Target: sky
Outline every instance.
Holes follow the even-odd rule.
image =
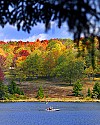
[[[8,24],[4,27],[5,28],[0,27],[0,40],[5,42],[10,41],[17,41],[21,40],[25,42],[28,41],[33,42],[37,39],[42,40],[48,39],[48,40],[52,38],[68,38],[73,39],[73,34],[69,33],[68,30],[67,25],[64,23],[60,29],[58,28],[56,23],[55,22],[51,22],[51,29],[47,32],[45,32],[45,28],[44,24],[39,23],[38,25],[33,27],[30,33],[25,32],[21,30],[19,31],[17,31],[17,28]]]

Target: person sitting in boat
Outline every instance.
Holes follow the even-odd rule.
[[[52,110],[54,108],[50,106],[50,107],[46,109],[48,110]]]

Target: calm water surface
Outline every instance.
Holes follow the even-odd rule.
[[[100,125],[100,103],[75,103],[57,102],[50,102],[47,104],[46,104],[43,102],[20,102],[18,103],[0,103],[0,125]],[[61,111],[49,112],[45,110],[45,109],[50,106],[52,106],[55,108],[59,108],[60,110]]]

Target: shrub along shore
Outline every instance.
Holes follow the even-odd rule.
[[[77,97],[75,98],[70,98],[72,99],[68,98],[45,98],[41,99],[33,98],[24,99],[12,100],[0,100],[0,102],[46,102],[44,103],[49,102],[100,102],[100,100],[99,99],[85,98],[81,99]]]

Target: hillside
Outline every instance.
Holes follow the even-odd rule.
[[[31,98],[35,98],[37,94],[39,86],[42,86],[43,88],[44,93],[45,97],[45,98],[49,99],[47,98],[69,98],[67,99],[71,98],[69,99],[73,98],[71,99],[76,98],[73,95],[73,85],[69,85],[68,83],[64,82],[54,81],[54,80],[52,81],[48,80],[50,81],[46,80],[36,80],[29,82],[30,81],[26,82],[22,82],[20,85],[18,82],[18,84],[25,93],[27,96],[27,97]],[[81,93],[84,95],[81,97],[79,96],[80,99],[86,97],[87,95],[88,89],[89,87],[92,93],[93,87],[95,82],[100,82],[100,78],[95,78],[94,81],[85,80],[85,82],[83,84],[83,88]]]
[[[70,39],[57,39],[43,40],[41,42],[38,38],[36,41],[32,42],[26,41],[28,42],[18,41],[10,41],[8,42],[0,41],[0,80],[3,80],[5,84],[8,83],[13,80],[13,81],[17,81],[18,85],[20,82],[20,87],[24,90],[25,94],[30,97],[36,97],[36,94],[38,90],[39,86],[42,86],[45,94],[45,97],[73,97],[73,84],[79,80],[82,82],[83,86],[82,94],[86,96],[86,95],[88,88],[92,90],[93,86],[96,81],[97,77],[98,75],[98,82],[100,82],[100,61],[99,42],[100,42],[97,37],[92,45],[92,43],[90,38],[86,39],[81,38],[79,43],[75,42]],[[91,79],[93,79],[92,81],[91,83]],[[91,51],[94,50],[93,52]]]

